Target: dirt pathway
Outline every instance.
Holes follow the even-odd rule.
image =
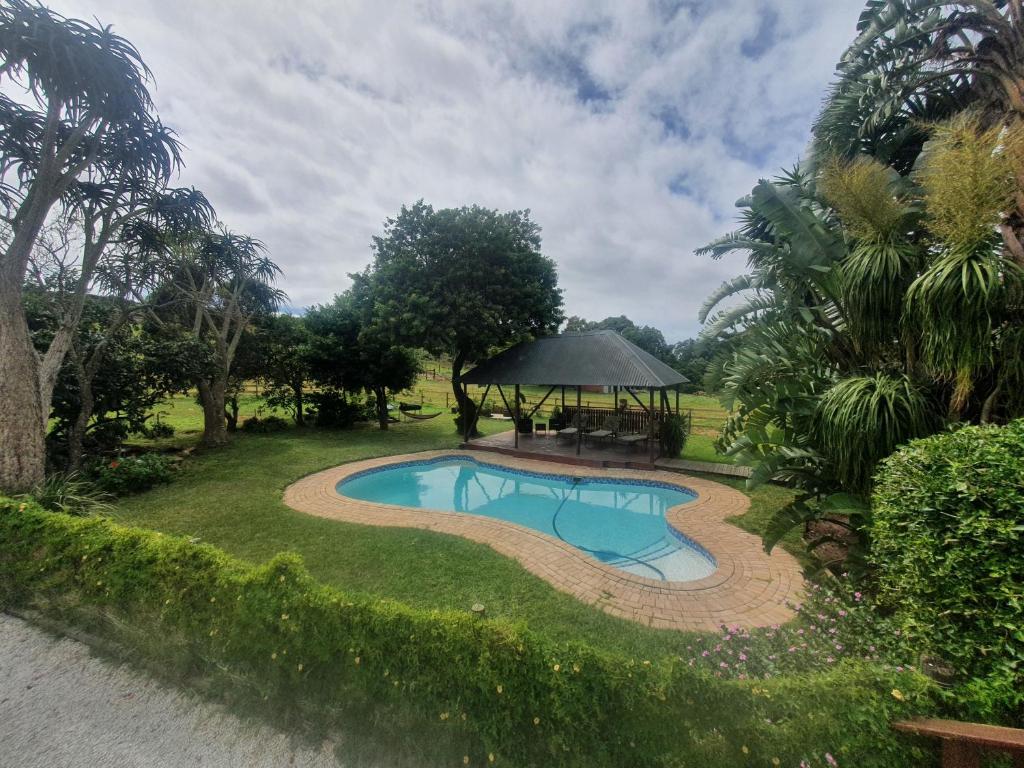
[[[176,768],[198,766],[217,768],[334,768],[337,764],[330,744],[318,749],[291,743],[287,736],[266,726],[255,726],[189,693],[167,687],[138,672],[92,655],[87,646],[69,639],[58,639],[19,619],[0,613],[0,768]]]

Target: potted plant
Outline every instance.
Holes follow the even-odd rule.
[[[549,428],[554,431],[564,428],[564,417],[560,405],[555,405],[551,413],[549,420]]]

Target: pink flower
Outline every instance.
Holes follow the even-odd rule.
[[[703,652],[702,650],[701,656],[706,658],[709,654],[710,653],[706,650],[704,650]]]
[[[748,657],[744,653],[740,653],[738,657],[739,661],[746,661]]]
[[[825,752],[825,757],[826,763],[830,766],[834,767],[838,766],[838,764],[834,757],[829,753]]]
[[[854,597],[855,601],[860,602],[862,599],[862,593],[858,591],[854,593]]]

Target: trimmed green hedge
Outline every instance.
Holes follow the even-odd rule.
[[[197,667],[222,670],[273,697],[328,708],[345,697],[356,696],[384,704],[401,700],[438,724],[472,734],[476,746],[470,765],[494,764],[554,766],[770,766],[827,765],[827,752],[841,764],[862,767],[920,765],[923,753],[890,730],[890,721],[934,709],[934,689],[920,674],[887,672],[876,666],[848,663],[829,673],[762,680],[725,680],[690,668],[680,660],[636,660],[600,653],[584,645],[554,645],[524,629],[463,614],[418,611],[390,602],[353,598],[313,581],[295,555],[280,555],[261,568],[239,561],[210,546],[94,518],[74,518],[0,498],[0,604],[39,608],[68,603],[94,608],[132,625],[152,627],[161,639],[187,649]]]
[[[1024,461],[1024,419],[1002,427],[967,427],[912,442],[884,461],[876,480],[871,524],[872,560],[877,570],[880,605],[889,607],[904,631],[922,648],[950,662],[970,680],[964,685],[965,705],[981,716],[1016,715],[1016,722],[1024,724]]]

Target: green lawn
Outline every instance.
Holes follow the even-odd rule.
[[[363,458],[455,446],[458,440],[451,419],[445,415],[426,421],[402,423],[383,433],[369,427],[337,432],[292,429],[273,435],[237,434],[228,447],[191,456],[175,483],[122,501],[115,512],[123,522],[199,538],[246,559],[261,562],[284,550],[299,552],[316,578],[354,593],[393,598],[418,607],[466,610],[476,601],[485,604],[489,615],[513,620],[558,640],[586,640],[594,645],[646,657],[672,652],[685,644],[685,636],[677,632],[653,630],[609,616],[559,592],[488,547],[455,537],[415,530],[368,527],[315,518],[291,510],[280,501],[284,488],[296,479],[320,469]],[[777,507],[789,493],[776,487],[755,491],[753,509],[740,524],[755,528],[767,509]],[[485,433],[507,429],[507,423],[481,421]],[[186,424],[184,403],[177,403],[173,412],[183,428]]]

